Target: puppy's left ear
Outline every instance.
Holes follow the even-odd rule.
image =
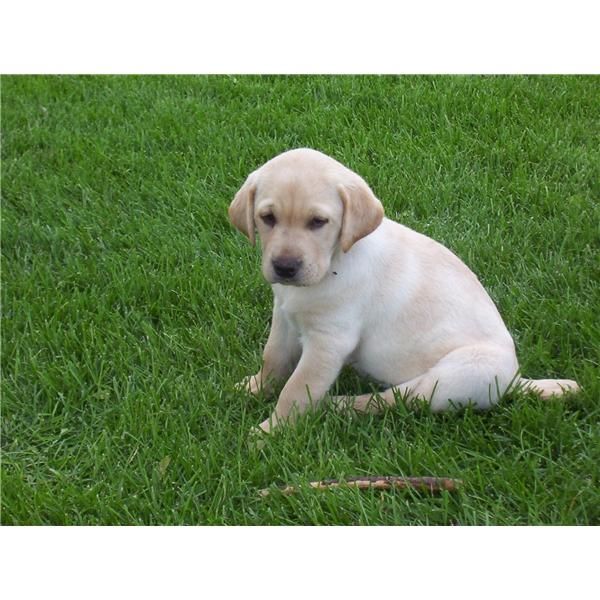
[[[229,207],[228,212],[231,223],[239,230],[248,237],[253,246],[255,241],[254,203],[256,188],[256,177],[254,171],[247,179],[235,196]]]
[[[383,206],[363,179],[357,176],[355,180],[350,183],[338,184],[337,189],[343,204],[343,215],[340,239],[343,252],[347,252],[352,246],[356,242],[374,231],[380,224],[384,216]]]

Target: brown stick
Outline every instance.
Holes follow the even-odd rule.
[[[394,488],[403,489],[412,489],[434,493],[444,491],[454,492],[463,484],[462,480],[442,477],[410,477],[388,476],[367,476],[365,477],[350,477],[344,480],[330,479],[308,482],[309,487],[317,489],[326,489],[342,487],[349,488],[386,490]],[[277,489],[282,493],[287,495],[299,491],[299,487],[293,486],[285,486]],[[260,496],[265,497],[271,493],[270,489],[266,488],[259,491]]]

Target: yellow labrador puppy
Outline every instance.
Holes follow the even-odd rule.
[[[273,380],[288,378],[271,417],[259,426],[266,432],[321,401],[346,363],[390,387],[379,395],[384,402],[391,405],[399,395],[407,401],[422,399],[436,412],[470,403],[482,410],[493,406],[511,386],[520,385],[546,398],[579,388],[572,380],[530,380],[519,378],[514,343],[495,305],[474,274],[447,248],[427,237],[384,217],[383,206],[362,178],[332,158],[312,149],[297,149],[280,154],[250,174],[228,209],[232,224],[254,242],[257,229],[262,247],[262,273],[272,285],[274,300],[272,323],[261,370],[242,383],[252,394],[269,387]],[[344,400],[360,411],[376,410],[382,403],[372,402],[370,394]]]

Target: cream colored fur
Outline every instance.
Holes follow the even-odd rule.
[[[369,395],[335,399],[338,405],[349,405],[360,411],[375,411],[383,404],[392,404],[401,396],[405,401],[424,400],[436,412],[468,404],[484,410],[495,404],[512,387],[520,385],[546,398],[579,388],[572,380],[529,380],[520,378],[514,343],[490,297],[468,267],[448,249],[429,238],[384,217],[382,205],[362,178],[330,157],[311,149],[297,149],[278,155],[249,176],[229,208],[231,222],[254,243],[256,228],[262,245],[262,272],[273,288],[274,302],[272,323],[261,370],[242,383],[252,393],[269,388],[274,380],[286,380],[272,415],[259,426],[267,432],[280,423],[291,420],[324,397],[346,363],[388,386],[376,399]]]

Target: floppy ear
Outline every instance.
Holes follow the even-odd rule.
[[[356,242],[374,231],[380,224],[384,215],[383,206],[363,179],[358,177],[350,184],[338,184],[337,188],[343,204],[343,215],[340,239],[343,252],[347,252],[352,246]]]
[[[254,202],[256,187],[254,173],[252,173],[237,193],[229,207],[228,212],[231,223],[239,230],[248,237],[253,246],[255,242]]]

